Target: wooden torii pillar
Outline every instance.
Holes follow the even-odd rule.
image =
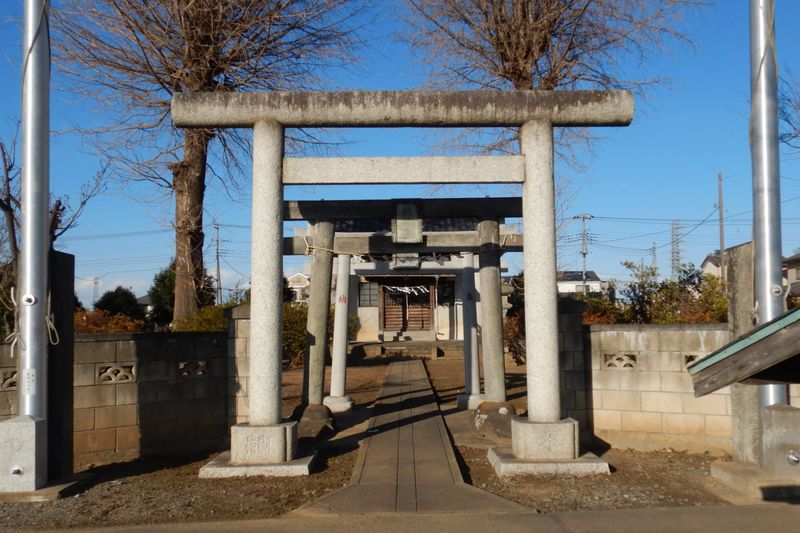
[[[527,417],[512,419],[513,453],[492,460],[499,472],[511,461],[518,472],[523,462],[535,471],[564,471],[567,463],[571,473],[582,473],[577,446],[577,423],[570,419],[561,420],[558,357],[555,220],[552,127],[569,126],[627,126],[633,117],[633,98],[627,91],[466,91],[356,92],[186,93],[173,96],[172,117],[177,127],[226,128],[253,128],[253,202],[251,292],[251,353],[250,424],[232,427],[231,475],[243,475],[236,470],[243,467],[265,474],[285,475],[294,456],[295,426],[281,421],[281,372],[282,188],[283,184],[332,183],[522,183],[526,333],[527,338],[538,340],[526,344],[528,405]],[[522,156],[411,158],[284,158],[284,127],[467,127],[471,126],[498,127],[520,127]]]

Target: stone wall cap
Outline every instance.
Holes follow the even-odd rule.
[[[229,320],[234,319],[250,319],[250,302],[246,302],[236,306],[225,309],[224,314],[225,318]]]
[[[684,330],[697,331],[728,331],[728,323],[703,323],[701,324],[596,324],[590,325],[590,332],[617,331],[658,332],[659,331],[680,331]]]

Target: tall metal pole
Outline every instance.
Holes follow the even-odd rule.
[[[777,109],[777,71],[773,0],[750,0],[751,101],[750,140],[752,161],[754,220],[753,232],[754,252],[755,296],[758,323],[762,324],[783,313],[780,199]],[[759,386],[759,407],[787,403],[787,389],[785,385],[772,384]]]
[[[719,222],[720,255],[720,267],[721,277],[723,281],[727,281],[727,264],[725,250],[724,227],[724,217],[723,194],[723,184],[722,182],[723,178],[721,173],[718,173],[718,200]]]
[[[49,238],[47,221],[49,202],[49,70],[50,66],[48,16],[48,2],[44,0],[26,0],[24,11],[24,28],[22,121],[23,143],[21,227],[20,286],[18,294],[20,336],[18,345],[20,349],[19,372],[19,414],[44,419],[47,414],[47,338],[45,327],[45,316],[47,304],[47,269]]]

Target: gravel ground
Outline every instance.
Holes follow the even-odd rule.
[[[343,431],[332,439],[312,444],[300,441],[301,451],[310,446],[319,451],[313,474],[307,477],[285,478],[259,478],[199,479],[198,470],[215,454],[171,459],[148,458],[120,464],[97,467],[90,471],[90,487],[76,496],[49,502],[33,503],[0,503],[0,531],[19,529],[40,529],[206,521],[255,519],[275,517],[346,485],[349,481],[356,461],[359,429],[370,416],[369,406],[376,398],[385,377],[387,365],[367,363],[348,369],[348,391],[358,407],[346,417],[342,417],[340,427]],[[283,411],[287,417],[299,403],[303,369],[293,369],[283,373],[284,394]]]
[[[488,461],[486,448],[493,443],[475,436],[465,424],[465,413],[452,413],[451,404],[463,390],[463,361],[442,359],[425,362],[432,383],[445,413],[450,413],[444,420],[454,425],[450,429],[457,446],[456,450],[465,480],[475,486],[542,512],[679,506],[722,505],[728,504],[716,495],[726,493],[724,487],[710,477],[710,463],[719,458],[706,454],[691,454],[668,449],[655,452],[639,452],[631,450],[591,450],[609,463],[613,472],[609,475],[599,475],[576,478],[552,476],[520,476],[505,480],[497,477]],[[508,358],[506,362],[507,394],[520,414],[526,409],[525,382],[525,366],[518,366]]]
[[[95,469],[91,488],[75,496],[50,502],[0,504],[0,530],[19,528],[58,528],[223,520],[237,520],[275,517],[347,484],[354,467],[357,451],[352,450],[333,457],[329,451],[321,457],[322,470],[308,477],[284,478],[250,478],[245,481],[236,478],[213,480],[198,478],[198,471],[209,457],[194,458],[182,464],[173,460],[145,460]]]
[[[320,452],[316,472],[307,477],[204,480],[198,478],[197,472],[210,456],[175,459],[145,459],[93,469],[90,487],[77,496],[44,503],[0,503],[0,530],[24,528],[57,528],[264,518],[275,517],[346,485],[350,478],[357,456],[357,442],[370,415],[369,406],[377,396],[388,368],[381,360],[367,360],[348,370],[348,389],[360,408],[338,421],[345,431],[331,439],[313,445]],[[631,507],[721,505],[725,503],[713,494],[720,488],[709,476],[709,466],[714,457],[666,450],[646,453],[627,450],[609,450],[602,455],[612,467],[612,475],[575,478],[547,476],[525,476],[506,481],[497,477],[488,462],[485,448],[465,444],[456,448],[466,482],[542,512],[594,509],[614,509]],[[463,389],[463,361],[446,359],[427,362],[427,369],[441,402],[451,402]],[[297,369],[284,373],[284,412],[287,416],[299,402],[302,370]],[[519,408],[524,406],[524,368],[510,364],[508,368],[509,396]]]
[[[651,452],[637,452],[630,450],[609,450],[602,456],[610,465],[613,472],[609,475],[597,475],[577,478],[550,476],[521,476],[504,480],[496,476],[486,457],[486,449],[458,447],[458,452],[466,467],[465,479],[475,486],[542,512],[555,512],[579,510],[600,510],[642,507],[660,507],[722,505],[727,504],[714,494],[719,487],[709,474],[709,465],[714,458],[710,456],[669,451]]]

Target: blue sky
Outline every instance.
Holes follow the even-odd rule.
[[[748,1],[722,0],[707,8],[688,13],[682,29],[696,42],[696,48],[676,46],[655,57],[642,74],[668,77],[672,82],[648,92],[646,102],[637,98],[634,122],[629,128],[605,128],[594,131],[604,139],[597,143],[593,154],[581,154],[581,172],[558,162],[558,171],[572,179],[566,215],[591,214],[588,267],[606,278],[626,279],[622,260],[651,262],[651,248],[655,242],[657,263],[663,275],[670,275],[671,221],[677,219],[689,233],[681,242],[681,260],[699,265],[707,253],[719,247],[717,215],[710,216],[717,201],[717,172],[724,176],[726,246],[750,240],[752,209],[751,163],[748,142],[749,92],[749,40]],[[77,227],[61,238],[58,248],[76,255],[76,288],[83,303],[91,303],[95,276],[100,293],[122,284],[144,295],[157,271],[167,265],[173,255],[171,198],[153,202],[155,188],[142,185],[121,191],[118,186],[91,201]],[[416,63],[413,52],[390,36],[401,28],[387,2],[379,2],[375,23],[369,28],[372,44],[357,67],[333,74],[333,82],[341,89],[412,89],[424,82],[424,69]],[[206,202],[207,243],[206,254],[208,270],[213,273],[215,244],[213,222],[219,222],[224,289],[248,284],[250,203],[247,191],[232,200],[217,186],[211,183]],[[13,20],[21,16],[22,0],[5,0],[0,7],[0,68],[5,82],[0,87],[0,136],[8,141],[20,108],[21,25]],[[428,153],[441,132],[408,130],[343,131],[342,155],[416,155]],[[51,150],[51,191],[76,196],[81,181],[98,171],[99,163],[84,140],[73,134],[53,135]],[[784,255],[799,248],[800,156],[782,149],[781,174]],[[429,186],[393,187],[340,186],[334,187],[286,187],[286,199],[342,199],[431,196]],[[800,16],[800,1],[776,0],[776,22],[779,65],[800,74],[800,43],[794,31]],[[53,130],[66,130],[83,120],[101,120],[59,89],[55,78],[51,117]],[[566,225],[558,258],[563,269],[580,269],[579,222]],[[515,194],[510,186],[483,190],[461,187],[457,193],[471,196]],[[301,270],[304,257],[286,258],[286,273]],[[511,270],[519,269],[520,257],[509,254]]]

